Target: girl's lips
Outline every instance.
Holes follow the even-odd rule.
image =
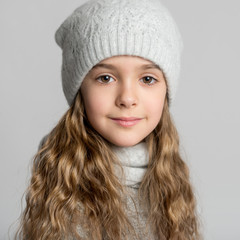
[[[111,118],[113,121],[121,126],[126,127],[130,127],[136,125],[140,120],[141,122],[142,118],[137,118],[131,117],[127,118],[123,117],[124,118]]]

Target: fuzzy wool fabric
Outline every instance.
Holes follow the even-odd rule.
[[[119,55],[127,55],[138,56],[149,60],[158,65],[163,72],[167,81],[168,88],[169,106],[173,102],[178,84],[180,71],[180,58],[183,47],[182,39],[177,26],[172,16],[159,0],[89,0],[81,6],[76,9],[60,26],[55,33],[55,40],[62,50],[62,85],[65,96],[69,105],[72,104],[84,78],[94,65],[107,58]]]
[[[123,185],[134,188],[138,188],[146,171],[148,165],[149,155],[148,157],[148,152],[146,144],[144,141],[139,143],[134,146],[126,147],[112,146],[112,149],[114,153],[115,153],[119,160],[123,169],[123,175],[121,172],[118,168],[118,166],[116,166],[116,174],[120,179]]]
[[[128,238],[132,240],[156,240],[156,239],[151,230],[150,226],[147,221],[148,214],[147,213],[146,208],[142,205],[138,195],[138,188],[146,171],[148,165],[149,157],[146,142],[143,141],[133,146],[127,147],[121,147],[113,145],[111,147],[114,153],[116,154],[123,169],[123,176],[116,166],[116,173],[122,183],[125,187],[127,194],[124,198],[126,203],[126,207],[125,212],[136,233],[137,237],[129,234]],[[78,225],[78,232],[83,239],[88,239],[87,233]],[[105,236],[102,236],[104,240],[109,239]]]
[[[122,183],[126,188],[128,194],[124,197],[127,204],[126,213],[138,237],[138,240],[155,240],[154,236],[151,231],[151,229],[147,221],[148,216],[145,207],[140,204],[141,200],[138,195],[138,189],[140,184],[147,169],[149,161],[149,156],[146,142],[143,141],[133,146],[127,147],[112,146],[112,149],[118,158],[120,162],[123,169],[123,175],[117,169],[116,174],[120,179]],[[129,238],[134,240],[137,238],[134,236],[129,236]]]
[[[140,203],[141,202],[139,198],[138,197],[138,188],[126,187],[127,189],[128,195],[125,196],[126,206],[125,213],[134,229],[136,235],[134,235],[130,233],[128,235],[128,239],[131,240],[159,240],[153,233],[151,229],[150,225],[147,220],[148,215],[146,210],[144,209]],[[86,232],[79,224],[77,229],[79,234],[82,239],[86,240],[90,239],[90,238],[87,232]],[[108,240],[107,236],[103,235],[103,240]],[[161,240],[166,240],[164,236],[163,236]],[[73,240],[77,240],[75,239],[70,239]]]

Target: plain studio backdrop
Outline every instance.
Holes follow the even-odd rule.
[[[182,154],[190,169],[191,177],[198,201],[198,210],[202,218],[204,240],[240,240],[240,172],[240,146],[239,142],[240,130],[240,96],[239,92],[240,86],[240,46],[240,16],[239,12],[240,4],[238,0],[203,0],[199,1],[185,0],[164,0],[163,3],[167,6],[177,22],[184,41],[184,49],[179,87],[174,104],[171,111],[180,136]],[[16,226],[15,222],[21,211],[21,199],[30,178],[30,164],[42,137],[52,129],[68,107],[62,91],[60,78],[61,58],[61,51],[54,40],[54,33],[66,17],[84,1],[71,0],[45,0],[39,1],[21,0],[0,0],[0,7],[0,162],[0,190],[1,194],[0,203],[0,240],[8,239],[9,226],[13,224],[10,230],[10,240]]]

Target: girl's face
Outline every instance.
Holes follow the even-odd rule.
[[[139,57],[123,55],[124,56],[116,56],[103,60],[91,69],[84,79],[81,88],[81,93],[83,97],[85,107],[88,120],[94,129],[103,137],[110,142],[118,146],[133,146],[140,142],[154,130],[161,118],[164,101],[166,94],[166,83],[162,71],[152,62]]]

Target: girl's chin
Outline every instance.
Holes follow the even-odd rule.
[[[118,138],[118,141],[110,141],[110,143],[116,146],[121,147],[130,147],[136,145],[141,142],[145,140],[143,139],[137,140],[133,141],[135,140],[130,141],[128,138],[127,140],[125,139],[121,141],[120,142]]]

